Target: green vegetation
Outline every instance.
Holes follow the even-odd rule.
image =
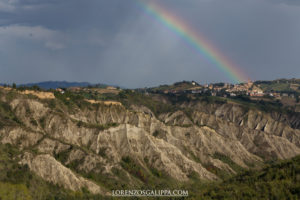
[[[244,169],[231,160],[229,157],[223,154],[219,153],[215,153],[213,156],[213,158],[218,159],[227,164],[236,172],[242,172]]]
[[[201,96],[199,97],[195,100],[199,100],[199,101],[208,103],[221,104],[221,105],[227,103],[227,99],[222,97],[212,96]]]
[[[290,85],[289,83],[268,83],[270,84],[265,83],[263,84],[259,84],[262,89],[262,90],[267,91],[288,91],[290,90],[291,92]]]
[[[288,161],[283,161],[268,166],[260,170],[246,171],[224,181],[219,183],[199,185],[195,184],[193,190],[196,192],[191,195],[192,196],[203,199],[295,199],[295,200],[300,198],[300,155]]]
[[[40,118],[39,121],[40,124],[43,129],[45,128],[46,124],[46,117],[44,116]]]
[[[20,153],[17,149],[12,146],[8,144],[4,145],[0,143],[0,199],[7,200],[13,200],[17,199],[24,200],[28,200],[61,199],[68,199],[72,200],[79,199],[101,199],[101,196],[97,195],[93,195],[84,190],[82,191],[75,192],[63,189],[62,187],[51,184],[46,182],[36,175],[31,172],[30,171],[27,165],[22,166],[18,164],[19,160],[17,157]]]
[[[21,124],[20,120],[19,120],[11,109],[10,105],[8,103],[0,101],[0,130],[5,124],[6,126],[8,125]]]
[[[97,129],[101,131],[102,130],[108,129],[109,128],[118,126],[118,123],[111,123],[105,124],[101,124],[85,123],[87,122],[72,120],[75,121],[77,126],[80,127],[93,128]]]
[[[190,181],[183,183],[174,180],[155,168],[148,166],[147,169],[142,166],[135,160],[129,157],[123,157],[121,163],[122,168],[140,180],[135,183],[140,186],[134,186],[135,189],[140,188],[156,188],[185,189],[189,191],[189,197],[186,199],[295,199],[299,199],[300,195],[300,156],[290,160],[278,162],[267,166],[261,170],[241,171],[239,174],[232,177],[228,176],[224,181],[210,182],[204,182],[200,181],[198,175],[193,172],[189,174]],[[113,172],[121,180],[116,180],[111,176],[94,173],[90,173],[86,175],[89,178],[111,189],[117,188],[120,189],[133,188],[125,183],[128,179],[124,172],[114,167]],[[221,154],[217,154],[214,156],[232,165],[233,162],[228,158]],[[149,163],[148,157],[144,159],[146,164]]]
[[[157,169],[149,164],[149,161],[147,157],[144,158],[144,160],[147,165],[147,167],[141,166],[138,161],[128,156],[122,158],[121,163],[122,168],[142,182],[139,184],[141,188],[153,189],[172,188],[180,188],[182,183],[180,183],[169,176],[164,172]]]
[[[54,154],[55,159],[59,161],[64,164],[64,162],[65,164],[69,156],[69,154],[71,151],[73,147],[71,146],[70,148],[57,154]]]
[[[157,116],[162,113],[173,112],[177,110],[176,106],[175,106],[171,104],[162,103],[162,102],[155,100],[150,96],[148,96],[144,94],[129,90],[123,90],[123,91],[119,93],[118,98],[117,100],[121,102],[125,107],[130,108],[131,104],[132,105],[144,106],[148,108]]]
[[[55,91],[54,94],[56,98],[57,99],[61,101],[62,103],[68,107],[71,112],[76,106],[77,106],[81,108],[84,106],[89,104],[88,102],[84,101],[84,97],[81,95],[77,94],[67,91],[63,94],[62,94],[59,92]]]
[[[187,90],[196,86],[198,85],[196,83],[194,86],[193,82],[187,81],[180,81],[182,82],[177,82],[172,85],[160,85],[160,86],[149,89],[149,91],[156,93],[162,93],[167,90],[168,91],[178,91]]]
[[[38,91],[42,91],[42,90],[39,86],[35,85],[31,86],[20,86],[14,89],[16,89],[20,91],[31,90]]]
[[[131,158],[127,156],[122,158],[121,166],[127,171],[131,174],[135,176],[144,182],[147,182],[149,178],[148,178],[146,173],[145,173],[143,168],[136,162]]]
[[[256,81],[255,84],[256,85],[260,87],[263,91],[268,92],[276,92],[288,94],[289,96],[292,95],[294,96],[295,100],[296,103],[299,103],[300,87],[300,79],[277,79],[279,80],[269,81]],[[285,104],[284,102],[286,101],[282,100],[282,103]],[[291,99],[292,102],[294,99],[292,98]]]
[[[290,114],[294,112],[287,107],[283,107],[282,103],[279,101],[273,101],[255,100],[251,100],[248,96],[242,95],[238,95],[240,96],[232,97],[227,99],[227,102],[232,102],[237,103],[247,110],[253,109],[258,110],[260,110],[266,112],[278,112],[286,114]]]

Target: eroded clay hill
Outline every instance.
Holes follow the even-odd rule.
[[[149,183],[153,174],[158,179],[166,176],[181,182],[187,181],[195,175],[201,180],[211,181],[220,179],[225,174],[236,174],[239,170],[258,167],[265,161],[276,159],[287,159],[300,154],[300,120],[296,115],[291,116],[273,112],[268,113],[254,109],[247,109],[237,104],[212,104],[201,102],[192,102],[179,104],[182,109],[188,108],[192,111],[188,114],[181,110],[161,114],[156,117],[147,107],[135,105],[127,107],[117,104],[106,105],[86,102],[79,105],[63,102],[57,99],[40,99],[35,97],[2,90],[0,100],[1,123],[0,127],[1,143],[9,143],[18,147],[22,153],[18,158],[21,165],[27,165],[33,172],[47,181],[75,191],[84,187],[92,193],[109,194],[110,189],[118,183],[127,187],[132,187]]]

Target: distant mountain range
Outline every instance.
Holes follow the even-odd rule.
[[[20,84],[16,86],[25,86],[29,87],[33,86],[37,86],[44,89],[52,89],[61,88],[78,87],[96,86],[101,87],[105,87],[108,85],[102,84],[92,84],[88,82],[76,82],[58,81],[48,81],[44,82],[32,83],[24,84]]]

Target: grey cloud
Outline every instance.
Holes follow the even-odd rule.
[[[289,5],[293,5],[300,6],[300,1],[298,0],[268,0],[269,2],[274,3],[284,4]]]
[[[209,82],[209,79],[205,78],[210,76],[208,71],[214,71],[219,80],[225,80],[220,72],[214,70],[212,65],[201,55],[200,55],[183,41],[175,35],[169,30],[163,27],[158,23],[143,15],[136,22],[130,25],[126,25],[122,27],[122,31],[116,36],[110,46],[103,55],[99,62],[102,67],[96,71],[100,74],[104,74],[104,78],[106,82],[111,82],[113,81],[118,84],[123,84],[130,87],[143,87],[156,84],[172,83],[184,79],[188,80],[193,79],[198,81],[200,77],[204,81]],[[199,71],[203,71],[203,73],[199,73]]]
[[[20,39],[24,40],[28,40],[41,42],[43,43],[45,47],[52,49],[60,49],[64,48],[63,39],[62,35],[58,31],[54,31],[40,26],[30,27],[32,26],[15,25],[11,25],[9,26],[4,26],[0,27],[0,39],[1,41],[6,43],[14,40],[17,41]]]
[[[0,0],[0,82],[30,82],[46,80],[60,80],[102,82],[131,87],[139,87],[170,83],[181,80],[194,80],[204,83],[208,82],[231,81],[228,77],[219,69],[172,32],[152,17],[147,16],[144,10],[137,5],[135,0],[122,1],[118,0]],[[190,26],[195,32],[200,33],[215,45],[217,49],[244,70],[253,79],[271,79],[283,77],[299,77],[300,53],[300,15],[298,1],[270,0],[191,0],[187,1],[177,0],[155,1],[164,6],[167,10]]]
[[[0,3],[0,12],[13,12],[15,10],[15,6],[14,5],[11,1],[7,0],[1,0]]]
[[[0,11],[5,12],[16,12],[21,10],[19,9],[29,10],[41,8],[42,6],[47,5],[51,3],[58,3],[58,1],[40,0],[39,1],[35,0],[0,0]]]

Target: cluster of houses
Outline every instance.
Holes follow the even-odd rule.
[[[229,84],[224,84],[224,86],[214,86],[213,84],[204,86],[209,89],[213,92],[211,92],[212,96],[216,96],[217,93],[223,90],[225,90],[227,94],[228,94],[231,96],[237,96],[238,94],[242,94],[247,95],[253,97],[259,97],[268,96],[276,98],[287,97],[295,98],[295,95],[293,94],[284,93],[276,92],[264,92],[259,86],[253,85],[255,84],[251,81],[248,81],[250,82],[239,84],[233,84],[235,85]]]
[[[221,96],[226,97],[230,96],[233,97],[241,94],[253,97],[259,97],[268,96],[273,97],[277,99],[279,99],[283,97],[288,97],[295,98],[295,95],[293,94],[274,92],[264,92],[259,86],[255,85],[252,81],[248,81],[247,83],[233,84],[223,83],[217,84],[213,84],[199,85],[195,82],[192,82],[192,87],[189,88],[184,90],[178,90],[174,89],[170,90],[166,90],[162,93],[169,94],[187,93],[198,94],[207,94],[213,96]]]

